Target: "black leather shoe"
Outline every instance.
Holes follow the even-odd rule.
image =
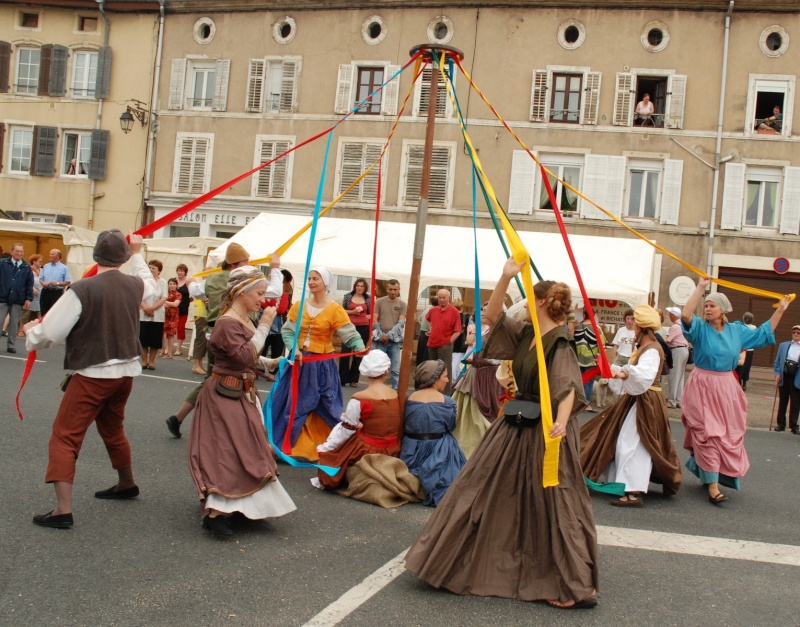
[[[180,429],[181,423],[174,414],[166,420],[166,424],[171,434],[176,438],[181,438],[181,434]]]
[[[17,352],[15,348],[13,347],[8,347],[7,350],[8,354],[9,353],[15,354]]]
[[[96,492],[94,497],[101,499],[114,499],[116,500],[131,499],[136,497],[141,493],[137,485],[130,488],[122,490],[117,490],[115,485],[108,489]]]
[[[773,430],[776,432],[782,432],[786,430],[785,426],[778,426]]]
[[[74,522],[72,513],[56,515],[54,516],[51,511],[50,513],[39,515],[35,515],[33,518],[33,523],[39,526],[60,529],[67,529],[72,527]]]
[[[220,537],[228,537],[232,536],[234,532],[231,528],[227,517],[222,516],[211,517],[207,515],[203,517],[202,527],[205,529]]]
[[[800,428],[796,427],[792,427],[794,428],[791,428],[791,432],[796,435],[800,435]]]

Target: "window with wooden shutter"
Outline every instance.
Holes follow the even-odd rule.
[[[107,99],[109,94],[110,79],[112,55],[112,49],[107,46],[100,49],[98,55],[97,70],[94,88],[95,94],[95,98],[100,99]]]
[[[299,69],[299,60],[291,59],[284,59],[281,64],[281,87],[279,103],[279,112],[294,112],[296,108],[297,77]]]
[[[14,86],[14,92],[20,94],[36,94],[41,95],[46,94],[46,82],[41,82],[40,74],[42,67],[41,62],[42,48],[34,48],[16,47],[16,72]],[[49,75],[49,49],[48,51],[48,77]]]
[[[390,116],[396,116],[398,111],[399,90],[400,76],[398,75],[395,79],[390,81],[383,89],[383,96],[381,113]],[[390,65],[385,66],[384,75],[384,81],[388,81],[393,76],[401,69],[401,65]]]
[[[257,197],[268,198],[289,198],[290,178],[293,154],[290,154],[259,170],[254,177],[252,195]],[[265,163],[284,153],[291,148],[294,142],[294,138],[276,138],[257,136],[256,141],[256,165]]]
[[[454,150],[454,144],[444,145],[436,143],[433,147],[430,174],[430,184],[428,200],[428,207],[445,209],[450,207],[452,190],[452,157]],[[404,147],[406,152],[404,167],[402,202],[402,206],[417,206],[420,193],[424,150],[424,145],[420,143],[406,143]]]
[[[588,72],[586,75],[586,81],[583,93],[582,113],[581,124],[592,125],[596,125],[598,118],[600,89],[601,83],[601,72]]]
[[[746,165],[737,163],[727,163],[725,167],[723,193],[720,228],[724,230],[740,230],[742,223],[742,213],[744,201],[745,177]]]
[[[678,160],[669,159],[664,162],[664,180],[660,213],[660,224],[678,225],[679,221],[679,215],[681,199],[683,160]]]
[[[10,86],[10,71],[11,49],[11,44],[8,42],[0,41],[0,93],[8,93]]]
[[[613,125],[631,126],[634,106],[633,102],[635,93],[634,88],[634,78],[632,73],[617,73],[614,105],[613,120]]]
[[[180,110],[184,108],[183,98],[186,78],[187,60],[184,58],[173,59],[172,65],[168,106],[168,110]]]
[[[71,87],[71,96],[74,98],[96,98],[97,73],[98,67],[98,52],[92,51],[75,51],[73,54],[73,77]]]
[[[383,142],[379,140],[366,140],[344,139],[340,142],[339,160],[336,191],[337,196],[342,193],[351,185],[372,165],[377,161],[383,148]],[[375,203],[377,199],[379,168],[377,165],[343,198],[343,202],[364,203]]]
[[[227,98],[230,69],[230,59],[218,59],[215,63],[214,94],[212,102],[212,111],[226,111],[227,105]]]
[[[82,132],[66,131],[62,133],[62,158],[60,172],[62,176],[87,178],[90,170],[91,156],[91,132]]]
[[[780,233],[784,234],[797,235],[800,231],[800,167],[786,167],[784,171],[784,183],[780,224]]]
[[[38,75],[36,94],[41,96],[48,94],[53,46],[52,44],[47,44],[42,46],[39,50]],[[29,86],[27,90],[20,81],[20,73],[19,60],[18,58],[17,87],[18,93],[33,93]]]
[[[534,192],[534,186],[536,178],[537,164],[525,150],[514,150],[512,156],[511,176],[508,206],[508,213],[532,215]]]
[[[585,167],[581,192],[599,206],[618,217],[620,216],[624,190],[626,158],[618,156],[598,155],[585,155]],[[579,210],[581,217],[595,219],[610,219],[592,204],[581,199]]]
[[[91,134],[91,145],[88,178],[95,180],[106,180],[108,150],[110,133],[108,130],[94,129]]]
[[[54,127],[35,126],[33,134],[33,148],[30,174],[38,176],[55,176],[55,167],[56,147],[58,135],[58,129]]]
[[[671,75],[669,82],[669,89],[665,114],[665,124],[666,128],[682,129],[684,116],[686,84],[687,78],[685,75]]]
[[[340,64],[339,67],[337,81],[337,89],[334,113],[344,114],[349,113],[354,104],[352,95],[353,91],[353,79],[355,66],[351,64]]]
[[[423,70],[421,77],[417,81],[415,88],[415,100],[414,115],[421,117],[427,116],[429,104],[432,76],[432,68],[429,66]],[[452,104],[444,82],[446,78],[440,74],[437,94],[436,111],[436,117],[447,118],[451,117],[453,113]],[[445,65],[445,72],[448,76],[450,72],[449,66]],[[453,86],[455,82],[455,77],[453,77]]]
[[[66,47],[59,45],[53,45],[51,55],[47,95],[60,97],[66,95],[67,64],[69,52]]]
[[[534,122],[545,122],[548,118],[548,100],[547,96],[548,78],[548,70],[533,70],[531,102],[531,107],[530,120]]]
[[[197,195],[207,192],[210,188],[210,168],[213,138],[213,134],[185,134],[179,133],[176,142],[175,166],[173,176],[173,192]]]
[[[264,84],[263,88],[264,94],[264,112],[269,113],[290,113],[296,110],[297,77],[300,65],[299,58],[267,58],[266,62]]]
[[[563,216],[577,215],[579,197],[572,189],[581,190],[581,181],[585,158],[581,155],[563,154],[540,154],[540,160],[548,172],[547,177],[555,197],[557,207]],[[545,212],[552,212],[555,208],[543,180],[541,169],[537,167],[536,178],[537,192],[535,196],[535,210]]]
[[[250,112],[262,112],[263,108],[264,90],[264,83],[266,63],[265,59],[251,59],[249,62],[247,92],[245,106],[245,111]]]

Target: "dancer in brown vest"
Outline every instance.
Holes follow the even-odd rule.
[[[138,496],[139,490],[133,478],[130,446],[123,427],[125,405],[132,389],[132,378],[141,374],[138,312],[141,301],[154,294],[157,286],[141,254],[142,237],[131,233],[129,246],[120,230],[100,232],[92,255],[98,266],[97,275],[78,282],[57,301],[43,321],[36,320],[25,325],[27,350],[37,350],[66,342],[65,368],[74,371],[56,416],[49,445],[49,458],[45,481],[54,485],[58,505],[48,513],[34,516],[33,522],[40,526],[64,529],[73,526],[72,496],[76,462],[87,430],[94,421],[109,454],[113,467],[118,473],[118,482],[110,488],[95,493],[95,497],[103,499],[129,499]],[[130,258],[133,276],[122,275],[118,268]]]

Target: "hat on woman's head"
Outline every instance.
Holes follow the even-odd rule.
[[[634,320],[637,326],[644,329],[651,329],[655,331],[659,330],[661,327],[661,318],[657,311],[652,307],[648,305],[639,305],[634,311]]]
[[[251,266],[244,266],[231,271],[227,284],[227,286],[220,299],[221,311],[225,311],[235,299],[239,295],[252,289],[262,282],[267,282],[265,275],[257,267]]]
[[[117,267],[125,263],[131,256],[130,249],[125,237],[119,229],[111,229],[100,233],[97,238],[93,252],[93,260],[100,265],[106,267]]]
[[[311,271],[317,272],[321,277],[326,288],[330,289],[333,281],[333,276],[331,272],[327,268],[323,267],[314,267]]]
[[[233,242],[229,244],[226,250],[225,257],[225,261],[229,266],[243,261],[249,261],[249,254],[244,247],[237,243]]]
[[[391,361],[388,355],[380,350],[376,349],[371,351],[363,358],[359,367],[359,371],[362,375],[373,378],[379,377],[387,372],[391,367]]]
[[[430,387],[440,378],[446,367],[442,360],[429,360],[418,365],[415,371],[414,376],[415,381],[418,385],[419,389],[424,389]]]
[[[725,294],[718,292],[712,292],[705,297],[705,301],[710,301],[717,305],[721,309],[723,313],[730,313],[732,310],[732,306],[728,298]]]
[[[682,313],[680,309],[679,308],[674,306],[669,306],[671,307],[666,307],[665,310],[670,314],[677,317],[681,317]]]

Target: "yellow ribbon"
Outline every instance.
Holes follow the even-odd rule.
[[[539,365],[539,380],[542,417],[542,429],[545,441],[545,453],[543,463],[543,487],[559,486],[558,475],[559,454],[561,437],[551,438],[549,433],[553,426],[553,418],[548,376],[543,348],[541,329],[536,312],[536,306],[529,260],[530,256],[523,243],[503,211],[497,210],[512,256],[517,263],[523,263],[521,271],[523,285],[528,298],[528,306],[533,324],[536,340],[535,348]],[[440,73],[445,77],[444,83],[455,111],[459,113],[459,121],[466,142],[470,147],[474,164],[495,207],[499,209],[500,205],[492,185],[484,171],[477,152],[467,132],[465,123],[452,93],[450,79],[444,71],[445,54],[439,58]]]
[[[339,202],[375,168],[381,161],[398,126],[401,117],[413,92],[415,83],[421,72],[421,57],[415,61],[414,76],[410,88],[402,104],[379,157],[332,202],[320,211],[319,217],[323,216]],[[282,244],[275,252],[281,257],[303,234],[311,228],[313,221],[310,221]],[[205,270],[193,275],[193,278],[200,279],[223,270],[218,267]],[[271,263],[272,254],[262,258],[249,261],[249,265],[257,266]]]
[[[592,205],[635,236],[641,239],[689,270],[701,277],[707,277],[706,272],[683,260],[637,231],[631,227],[622,220],[589,198],[541,164],[540,160],[535,156],[522,140],[511,128],[491,104],[474,82],[463,66],[459,62],[459,68],[465,76],[470,84],[498,119],[518,143],[539,166],[543,167],[549,176],[559,181],[567,189]],[[709,277],[712,282],[726,288],[772,299],[779,301],[785,298],[783,294],[743,285],[722,279]],[[796,294],[789,294],[791,301],[795,300]]]

